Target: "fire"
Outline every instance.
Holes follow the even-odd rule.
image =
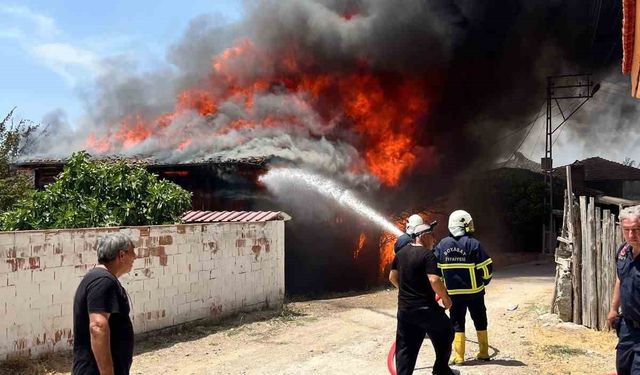
[[[208,92],[201,90],[193,90],[189,91],[183,91],[178,97],[176,107],[176,111],[179,112],[190,109],[195,110],[203,116],[214,114],[217,110],[213,96]]]
[[[379,275],[384,276],[395,256],[394,249],[394,245],[397,238],[395,235],[389,232],[385,232],[381,235],[380,240]],[[403,225],[405,221],[404,219],[396,219],[395,221],[396,227],[402,229],[405,227]]]
[[[206,147],[206,140],[235,131],[283,127],[283,132],[300,127],[312,137],[324,137],[334,140],[346,140],[359,149],[368,173],[375,175],[384,185],[393,186],[417,163],[416,148],[419,123],[428,111],[429,102],[423,80],[419,78],[399,75],[388,77],[368,67],[366,62],[358,62],[355,71],[327,73],[315,66],[311,58],[292,48],[279,54],[259,49],[252,41],[245,39],[214,57],[211,63],[211,70],[206,82],[179,92],[173,111],[152,116],[133,114],[114,124],[107,134],[90,134],[86,144],[93,152],[102,153],[132,148],[151,136],[170,140],[178,153],[197,140],[198,147]],[[324,125],[307,129],[304,120],[287,113],[274,112],[264,113],[255,108],[255,100],[262,95],[288,93],[286,105],[299,109],[296,113],[315,113]],[[216,119],[216,125],[209,133],[199,134],[196,140],[185,132],[184,139],[178,139],[181,135],[164,130],[186,112]],[[243,115],[236,118],[216,118],[221,105],[226,103],[239,106]],[[248,142],[251,138],[245,135],[237,137],[237,142]],[[362,170],[354,164],[349,170]]]
[[[353,256],[354,260],[358,258],[359,254],[364,247],[366,239],[364,232],[362,232],[359,237],[357,246],[353,253]]]
[[[380,238],[379,274],[384,277],[395,256],[394,247],[397,237],[393,234],[389,232],[384,232]],[[405,230],[405,225],[409,216],[413,213],[405,212],[391,219],[397,227],[403,231]],[[430,210],[425,210],[418,212],[426,224],[438,216],[436,213]]]
[[[99,153],[108,153],[111,149],[111,144],[107,139],[103,138],[99,138],[93,133],[89,133],[86,143],[86,147],[91,150],[93,150]]]
[[[115,139],[121,142],[123,148],[128,149],[136,145],[151,135],[151,130],[147,128],[147,125],[143,118],[139,115],[129,117],[125,118],[121,126],[114,136]]]
[[[192,143],[192,141],[191,139],[187,139],[183,141],[178,145],[178,149],[182,151],[183,150],[187,147]]]

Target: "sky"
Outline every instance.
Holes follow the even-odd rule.
[[[0,59],[2,63],[0,91],[0,113],[6,113],[16,106],[16,117],[29,119],[38,122],[48,113],[61,108],[66,113],[71,124],[83,114],[83,92],[90,88],[94,79],[100,72],[100,60],[107,58],[128,58],[139,62],[142,68],[151,70],[165,63],[165,55],[168,46],[177,41],[184,32],[190,20],[199,15],[210,14],[220,15],[231,22],[242,17],[242,2],[238,0],[191,0],[187,1],[143,0],[80,1],[76,0],[22,0],[18,2],[5,2],[0,0]]]

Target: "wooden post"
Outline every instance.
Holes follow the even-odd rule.
[[[597,255],[596,246],[595,199],[590,196],[588,207],[588,231],[589,235],[587,252],[589,253],[589,262],[587,265],[587,278],[589,294],[587,297],[589,305],[589,328],[597,328],[598,324],[598,308],[596,272],[596,259]]]
[[[601,208],[597,207],[595,209],[595,265],[595,277],[596,299],[596,305],[595,305],[597,314],[596,321],[596,326],[599,331],[604,327],[603,322],[603,281],[604,280],[602,264],[602,213]]]
[[[608,327],[606,317],[609,311],[613,285],[611,282],[611,276],[616,267],[611,264],[611,253],[615,251],[612,245],[611,235],[612,231],[611,211],[605,208],[602,215],[602,248],[601,265],[602,275],[600,279],[602,295],[600,303],[601,306],[600,329],[604,330]]]
[[[573,196],[572,185],[571,170],[571,166],[567,164],[566,169],[566,177],[567,185],[568,199],[570,203],[570,207],[573,207]],[[573,224],[572,218],[573,214],[572,209],[571,209],[566,213],[568,214],[567,221],[571,227]],[[572,241],[574,239],[569,235],[568,239]]]
[[[565,209],[567,228],[567,238],[569,241],[568,249],[571,255],[571,270],[572,292],[572,301],[573,317],[572,321],[576,322],[576,293],[579,297],[580,290],[577,290],[576,281],[576,251],[574,227],[574,200],[572,186],[571,166],[567,164],[566,169],[567,193],[567,197]]]
[[[589,290],[588,276],[587,275],[590,261],[589,258],[588,228],[587,205],[586,197],[582,196],[580,198],[580,213],[582,244],[581,248],[582,262],[581,282],[582,290],[581,296],[582,310],[582,324],[586,326],[590,324],[589,304],[588,300]]]
[[[577,324],[582,324],[582,285],[581,281],[582,265],[582,245],[580,205],[576,204],[572,200],[572,208],[571,212],[573,220],[572,221],[573,237],[572,241],[573,245],[572,260],[573,300],[573,322]]]

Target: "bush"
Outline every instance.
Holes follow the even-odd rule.
[[[10,167],[10,163],[17,157],[23,153],[38,125],[35,124],[28,120],[20,120],[14,122],[13,115],[15,107],[0,122],[0,214],[12,209],[19,200],[28,196],[32,190],[32,183],[27,176],[18,173]]]
[[[0,216],[0,227],[4,230],[18,230],[115,226],[125,226],[167,224],[177,222],[183,212],[191,207],[191,194],[175,184],[158,178],[141,167],[130,165],[122,161],[113,163],[90,160],[90,156],[84,151],[72,154],[65,167],[54,183],[47,186],[45,190],[33,192],[26,198],[19,201],[14,210],[7,212]]]

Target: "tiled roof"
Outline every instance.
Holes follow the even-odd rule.
[[[188,211],[183,216],[181,220],[186,223],[215,222],[262,222],[278,220],[291,220],[290,216],[284,212],[280,211]]]
[[[594,157],[575,162],[571,165],[582,164],[584,167],[585,181],[620,180],[640,180],[640,169],[604,159],[599,157]],[[559,168],[564,172],[564,167]]]

